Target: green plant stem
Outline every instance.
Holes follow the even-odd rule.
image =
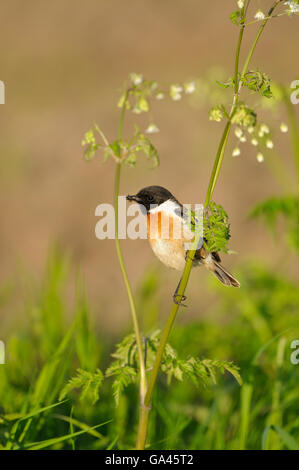
[[[267,420],[267,425],[274,426],[282,426],[282,410],[280,406],[281,397],[283,388],[281,373],[282,368],[285,354],[286,344],[287,342],[286,337],[282,336],[279,341],[277,346],[276,365],[276,378],[273,384],[272,391],[272,400],[271,411]],[[267,448],[271,450],[280,449],[280,440],[276,434],[271,431],[268,440],[267,444]]]
[[[140,403],[143,404],[145,394],[147,385],[146,380],[146,376],[141,337],[137,316],[134,298],[130,284],[125,266],[118,235],[118,200],[120,179],[121,169],[121,163],[117,163],[115,178],[114,200],[115,206],[115,237],[116,249],[119,262],[128,296],[132,317],[138,352],[140,371]]]
[[[156,381],[162,358],[167,341],[179,308],[178,304],[174,303],[170,313],[165,327],[163,331],[155,359],[154,365],[150,377],[146,395],[144,402],[144,413],[140,415],[139,428],[138,434],[137,449],[144,449],[145,445],[150,407],[151,398]],[[191,259],[192,254],[195,255],[195,250],[192,252],[190,250],[177,295],[178,299],[182,295],[186,288],[189,278],[191,270],[193,258]]]
[[[208,187],[205,203],[205,208],[210,202],[219,174],[232,122],[231,121],[238,104],[240,90],[242,85],[242,80],[247,72],[249,64],[258,41],[264,28],[276,7],[282,0],[277,0],[269,11],[267,17],[259,29],[245,62],[241,75],[238,87],[238,91],[234,94],[234,98],[228,121],[224,129],[217,152]],[[148,387],[144,402],[145,410],[140,415],[138,436],[137,445],[137,449],[144,449],[146,441],[149,414],[152,395],[166,344],[178,311],[179,305],[174,303],[170,312],[165,328],[164,328],[149,381]],[[189,251],[182,277],[177,294],[177,298],[182,298],[188,283],[193,262],[193,260],[197,249]],[[235,80],[238,79],[238,70],[239,58],[244,29],[244,24],[242,24],[239,36],[236,54],[235,67]],[[195,247],[199,241],[200,233],[195,239]]]
[[[234,95],[233,102],[229,116],[229,119],[224,129],[217,152],[212,171],[205,201],[205,208],[209,205],[219,174],[222,163],[227,142],[231,127],[231,119],[234,113],[238,103],[239,99],[239,95],[242,84],[242,76],[239,81],[239,62],[241,46],[245,27],[245,18],[244,16],[240,29],[237,46],[235,60],[234,85]],[[249,4],[248,1],[246,10]]]
[[[209,205],[219,174],[222,163],[227,142],[229,134],[231,127],[231,120],[228,121],[223,132],[217,152],[212,171],[207,192],[205,202],[205,208]]]
[[[139,422],[138,429],[138,434],[137,439],[136,450],[144,450],[146,441],[146,438],[148,426],[149,414],[150,410],[150,406],[144,404],[140,406]]]
[[[267,23],[272,16],[274,11],[278,5],[284,1],[285,0],[276,0],[272,6],[269,10],[268,13],[262,23],[254,40],[246,60],[244,66],[242,70],[240,82],[241,83],[244,77],[248,70],[249,64],[259,39]]]
[[[244,32],[245,27],[244,20],[243,20],[240,26],[239,38],[238,39],[236,54],[235,59],[235,66],[234,79],[234,83],[235,95],[237,95],[239,91],[239,76],[238,78],[239,72],[239,62],[241,46]]]
[[[146,374],[143,353],[141,337],[138,321],[134,298],[128,276],[125,266],[122,252],[119,239],[118,216],[118,202],[121,171],[122,161],[120,157],[119,160],[116,164],[115,182],[114,191],[115,222],[115,240],[117,255],[125,285],[129,301],[131,313],[132,317],[138,352],[140,375],[140,404],[142,407],[143,404],[147,386]],[[129,90],[126,91],[122,108],[118,128],[118,141],[122,138],[123,125],[124,121],[126,107],[126,103],[129,92]]]

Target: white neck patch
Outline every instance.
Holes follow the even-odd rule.
[[[179,216],[181,209],[180,205],[176,202],[170,199],[163,203],[150,209],[149,214],[154,214],[163,211],[164,214],[170,215],[174,217],[179,217]]]

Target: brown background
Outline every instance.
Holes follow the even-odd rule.
[[[13,279],[20,265],[39,276],[44,267],[51,245],[56,241],[81,266],[90,299],[101,325],[110,329],[126,324],[129,319],[125,293],[117,263],[113,241],[100,241],[95,238],[95,207],[102,202],[112,202],[114,169],[112,161],[103,166],[100,156],[91,163],[84,162],[80,143],[84,132],[97,122],[111,140],[115,137],[119,110],[116,105],[122,85],[130,72],[142,72],[146,77],[167,82],[177,82],[204,75],[211,66],[223,66],[232,74],[237,31],[227,17],[236,7],[236,1],[160,0],[85,0],[20,1],[10,0],[1,3],[1,78],[6,84],[6,104],[0,107],[0,197],[1,227],[0,236],[1,282]],[[149,170],[148,162],[140,158],[136,169],[125,169],[120,191],[125,195],[151,183],[165,185],[183,202],[201,202],[204,197],[222,125],[208,121],[207,108],[196,109],[185,102],[175,104],[169,100],[154,107],[155,120],[161,130],[153,139],[161,157],[161,166],[155,170]],[[246,146],[241,156],[233,160],[228,151],[215,194],[216,201],[221,202],[230,215],[232,228],[231,246],[239,255],[226,258],[224,264],[237,272],[236,264],[247,259],[265,259],[275,270],[283,253],[266,233],[262,225],[246,220],[247,211],[260,199],[278,192],[279,188],[266,164],[257,164],[253,147]],[[256,51],[252,66],[267,72],[273,79],[289,84],[298,74],[298,19],[285,17],[271,21]],[[148,267],[156,266],[162,277],[163,305],[167,306],[178,276],[156,263],[146,242],[139,240],[122,242],[130,276],[134,287]],[[205,275],[199,272],[192,276],[188,292],[198,292],[198,308],[206,302],[201,283]],[[278,135],[275,141],[277,149],[290,164],[290,149],[287,135]],[[248,49],[256,28],[253,24],[245,35],[244,50]],[[252,17],[259,4],[266,11],[267,1],[253,2]],[[191,302],[189,315],[196,314]]]

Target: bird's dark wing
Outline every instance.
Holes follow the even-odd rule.
[[[198,249],[195,254],[194,261],[199,261],[206,258],[207,257],[209,253],[205,248],[204,246],[200,246],[202,247]],[[221,259],[218,252],[212,252],[211,254],[214,261],[219,262],[221,262]]]
[[[212,252],[212,256],[215,261],[217,262],[221,262],[221,259],[218,252]]]

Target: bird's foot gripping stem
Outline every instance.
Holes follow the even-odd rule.
[[[178,291],[180,286],[181,280],[180,280],[178,284],[174,294],[173,295],[173,302],[177,305],[185,307],[187,307],[188,306],[183,303],[187,298],[185,295],[178,295]]]
[[[181,303],[185,301],[187,297],[185,295],[181,296],[179,296],[176,294],[174,294],[173,297],[173,302],[178,305],[180,306],[187,307],[187,305],[183,303]],[[180,300],[177,299],[181,298],[180,299]]]

